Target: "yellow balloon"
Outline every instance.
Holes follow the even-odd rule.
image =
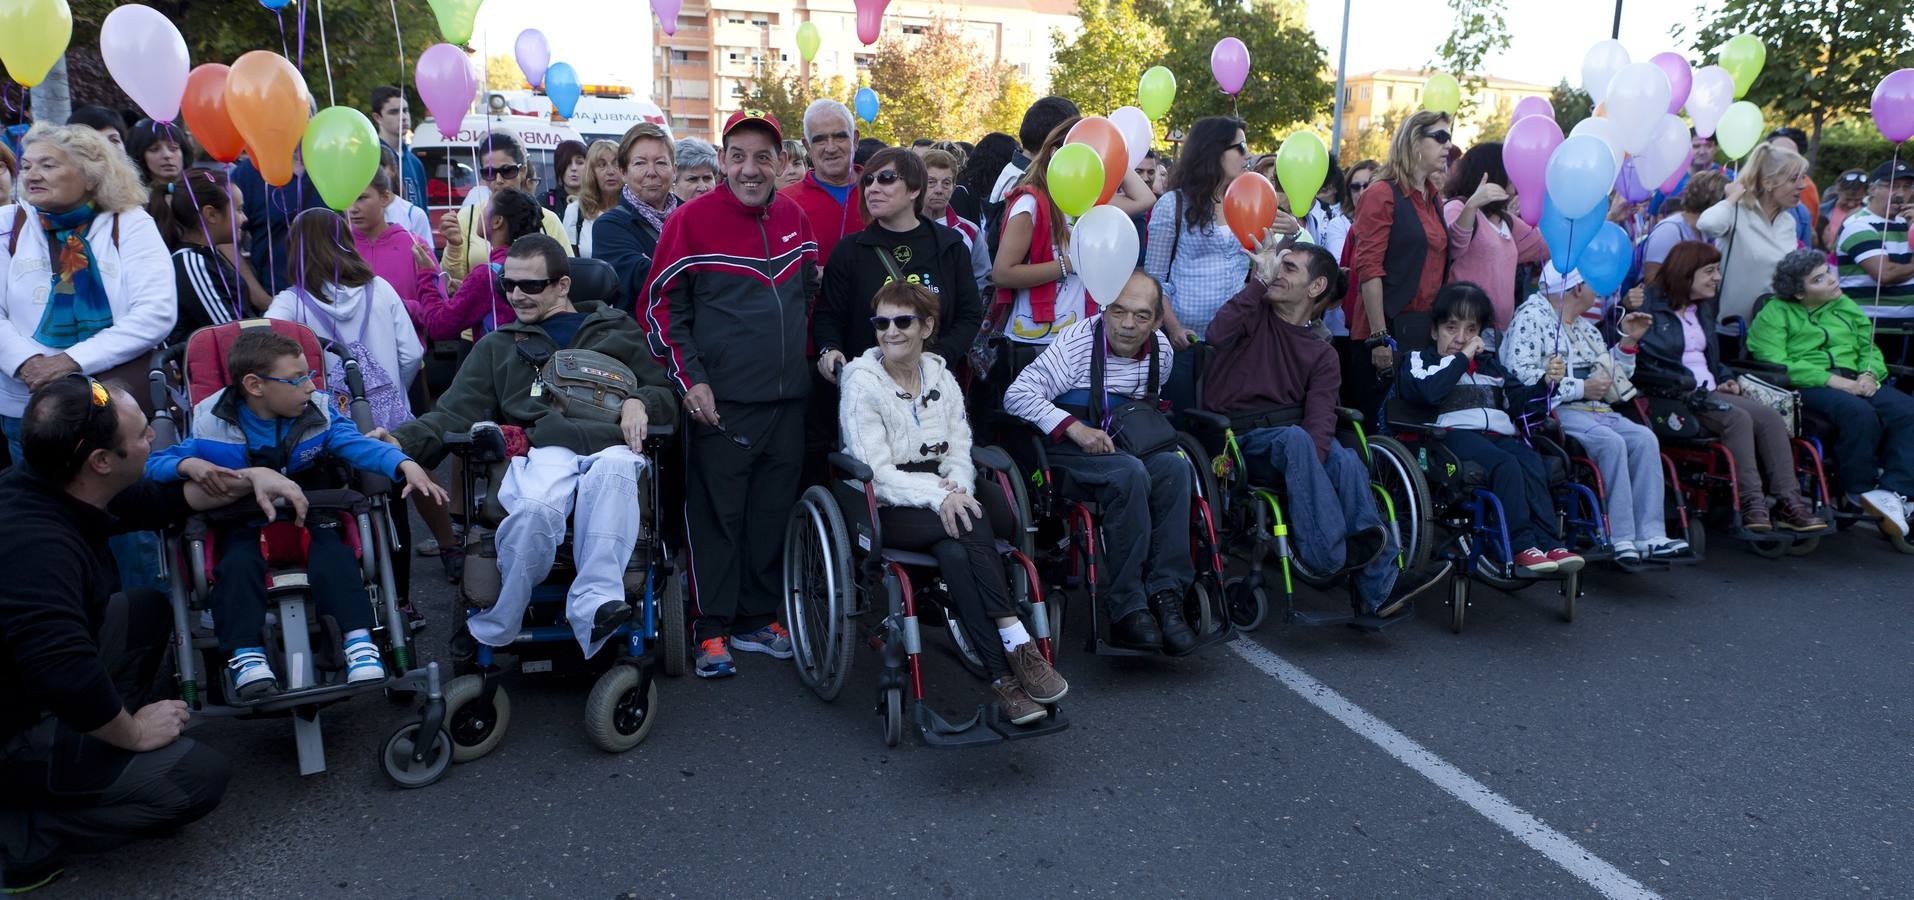
[[[19,83],[31,87],[39,84],[64,53],[71,39],[72,15],[66,0],[7,0],[0,3],[0,62],[4,62],[8,72]]]
[[[1719,51],[1718,65],[1729,72],[1734,82],[1734,96],[1738,99],[1743,98],[1764,67],[1766,54],[1765,47],[1757,37],[1743,33],[1730,38]]]
[[[1452,117],[1457,114],[1460,104],[1460,85],[1454,77],[1446,73],[1435,73],[1429,77],[1425,85],[1422,97],[1422,107],[1427,110],[1442,112]]]
[[[797,40],[802,59],[807,62],[814,62],[820,43],[820,34],[816,24],[808,20],[800,24],[797,33]]]

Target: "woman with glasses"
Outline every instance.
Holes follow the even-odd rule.
[[[1350,248],[1353,279],[1358,286],[1356,303],[1345,305],[1351,341],[1361,343],[1351,359],[1351,379],[1345,381],[1346,398],[1369,410],[1379,377],[1393,371],[1398,347],[1419,348],[1432,342],[1430,311],[1447,263],[1448,237],[1440,206],[1451,138],[1451,121],[1445,113],[1423,110],[1407,118],[1391,143],[1389,157],[1358,201]]]
[[[455,290],[470,271],[487,266],[491,242],[484,230],[489,217],[480,215],[489,197],[507,189],[517,190],[535,197],[536,175],[517,139],[509,134],[496,131],[488,135],[481,149],[485,151],[479,173],[487,193],[457,210],[446,213],[440,220],[440,232],[447,235],[446,248],[442,261],[449,288]],[[549,210],[542,208],[541,231],[570,247],[561,219]],[[456,230],[462,252],[453,252],[448,227]]]

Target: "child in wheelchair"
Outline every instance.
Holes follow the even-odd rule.
[[[1513,558],[1502,563],[1535,574],[1569,573],[1581,569],[1586,560],[1566,547],[1552,525],[1556,518],[1545,461],[1520,438],[1510,413],[1522,411],[1533,393],[1510,376],[1492,352],[1484,352],[1482,332],[1493,324],[1494,308],[1486,292],[1471,282],[1454,282],[1444,286],[1433,300],[1433,345],[1410,353],[1398,372],[1398,396],[1405,402],[1434,412],[1432,424],[1446,431],[1439,440],[1459,458],[1479,464],[1487,471],[1490,490],[1502,501]]]
[[[300,343],[278,332],[264,328],[244,330],[228,349],[227,386],[200,402],[192,413],[192,437],[152,455],[146,475],[157,482],[190,480],[220,495],[232,470],[259,465],[291,476],[308,490],[319,486],[331,461],[405,482],[404,496],[420,493],[444,504],[447,496],[424,469],[393,447],[358,432],[352,421],[339,415],[324,396],[315,394],[314,375]],[[267,522],[254,518],[217,526],[215,542],[218,563],[209,599],[217,635],[235,694],[242,701],[258,701],[278,691],[279,681],[269,664],[261,638],[267,611],[267,561],[260,534]],[[387,677],[377,645],[371,640],[372,612],[357,563],[336,515],[318,510],[307,524],[306,568],[319,613],[334,618],[343,636],[349,683],[380,681]]]

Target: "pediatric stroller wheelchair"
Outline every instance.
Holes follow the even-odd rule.
[[[175,660],[182,699],[199,715],[245,718],[291,717],[301,774],[315,774],[327,769],[319,714],[323,708],[369,691],[425,693],[429,699],[419,721],[406,723],[386,742],[379,759],[388,776],[401,787],[423,787],[441,778],[451,758],[451,739],[440,726],[442,710],[437,663],[416,669],[395,585],[391,555],[401,551],[391,522],[390,485],[384,477],[343,471],[332,473],[345,488],[307,491],[308,524],[331,519],[356,561],[374,617],[372,635],[390,675],[383,680],[348,683],[340,626],[329,616],[318,616],[307,567],[308,531],[293,524],[286,510],[259,531],[266,567],[268,610],[261,642],[275,671],[284,676],[282,691],[254,701],[240,701],[225,678],[218,640],[212,632],[208,601],[217,570],[213,526],[259,520],[261,512],[249,496],[227,508],[194,515],[182,529],[165,535],[164,567],[169,582],[175,634]],[[243,330],[267,328],[296,340],[305,352],[318,391],[325,391],[326,353],[342,361],[353,421],[364,432],[372,424],[358,361],[343,347],[324,340],[295,322],[255,319],[202,328],[186,342],[159,350],[152,358],[147,384],[156,413],[153,423],[155,448],[172,446],[190,432],[193,407],[227,385],[226,351]],[[436,735],[436,741],[420,741],[419,735]]]

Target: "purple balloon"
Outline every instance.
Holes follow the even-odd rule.
[[[465,115],[477,93],[478,81],[464,52],[452,44],[440,43],[427,48],[418,59],[414,72],[419,93],[443,137],[448,140],[457,135]]]
[[[1523,98],[1515,105],[1511,121],[1518,122],[1531,115],[1540,115],[1554,120],[1554,111],[1548,99],[1540,96],[1528,96]]]
[[[675,35],[678,18],[683,0],[651,0],[651,8],[657,16],[662,30],[669,36]]]
[[[1891,142],[1898,143],[1914,137],[1914,69],[1904,68],[1888,74],[1877,87],[1872,96],[1871,109],[1873,118],[1881,134]]]
[[[1542,214],[1541,198],[1545,195],[1547,164],[1554,151],[1565,140],[1560,126],[1549,116],[1534,115],[1518,119],[1505,136],[1502,151],[1504,165],[1517,196],[1530,198],[1519,208],[1522,218],[1531,225],[1537,224]]]
[[[1664,195],[1672,195],[1681,185],[1688,173],[1694,157],[1694,151],[1691,146],[1686,153],[1681,164],[1676,170],[1657,190]]]
[[[1613,190],[1630,203],[1640,203],[1652,197],[1652,191],[1641,183],[1636,171],[1634,157],[1625,160],[1616,177]]]
[[[1691,65],[1685,58],[1673,52],[1663,52],[1652,57],[1649,61],[1661,69],[1668,80],[1671,88],[1668,113],[1673,114],[1678,113],[1684,104],[1692,87],[1693,73]]]
[[[550,62],[550,49],[546,36],[537,29],[526,29],[519,34],[515,43],[515,55],[517,63],[531,86],[542,90],[546,71]]]
[[[1245,44],[1235,36],[1220,39],[1212,49],[1211,62],[1213,76],[1224,93],[1234,96],[1240,92],[1246,80],[1250,65],[1249,55]]]

